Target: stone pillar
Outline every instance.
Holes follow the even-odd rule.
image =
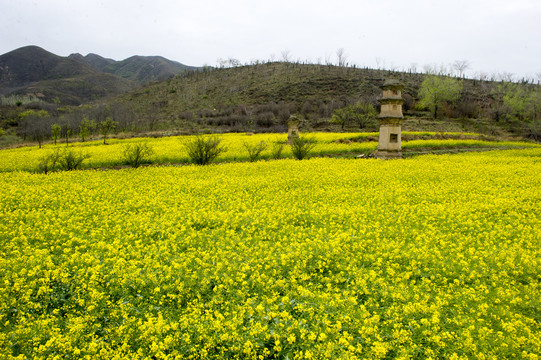
[[[382,87],[383,91],[383,96],[379,101],[381,105],[381,110],[378,118],[380,126],[378,148],[376,155],[378,158],[385,159],[402,158],[401,145],[401,127],[403,119],[402,107],[403,101],[401,93],[403,86],[397,80],[387,80]]]
[[[299,138],[299,128],[300,120],[298,120],[296,116],[291,116],[288,121],[287,123],[288,127],[288,144],[292,144],[294,140],[295,139]]]

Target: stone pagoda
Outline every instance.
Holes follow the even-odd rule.
[[[382,98],[379,101],[381,105],[381,110],[378,118],[380,126],[378,150],[376,156],[382,159],[391,159],[402,158],[401,145],[401,126],[404,117],[402,111],[402,105],[404,101],[402,94],[403,85],[396,80],[392,79],[387,79],[382,86],[383,92]]]
[[[289,120],[287,121],[288,129],[288,144],[294,144],[292,143],[296,140],[295,139],[299,138],[299,128],[300,120],[295,116],[290,116]]]

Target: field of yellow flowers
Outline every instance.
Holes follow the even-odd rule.
[[[61,172],[46,175],[15,171],[0,173],[0,354],[7,359],[220,359],[540,359],[541,348],[541,148],[448,155],[430,155],[394,161],[319,158],[219,164],[203,167],[191,166]]]
[[[82,168],[98,168],[118,166],[123,165],[123,149],[130,144],[147,144],[152,148],[154,153],[150,160],[155,164],[171,164],[186,163],[190,161],[186,153],[185,144],[193,138],[192,136],[171,136],[173,137],[151,138],[109,139],[106,146],[101,140],[95,141],[70,143],[68,148],[65,144],[60,143],[56,145],[48,144],[40,149],[36,146],[0,150],[0,172],[18,171],[16,170],[35,172],[41,159],[57,150],[69,149],[77,154],[85,154],[91,156],[82,164]],[[260,154],[260,159],[272,159],[277,146],[283,146],[280,158],[293,158],[290,147],[286,145],[287,139],[287,134],[257,134],[232,133],[219,135],[227,151],[218,157],[217,162],[246,161],[250,158],[245,145],[252,146],[261,142],[266,143],[266,149]],[[315,146],[311,152],[311,156],[348,155],[369,154],[377,149],[377,141],[364,141],[368,138],[377,138],[378,133],[310,133],[304,135],[314,140]],[[426,139],[408,141],[401,144],[405,150],[412,150],[420,148],[443,149],[464,148],[515,148],[538,147],[540,145],[529,142],[499,141],[486,141],[471,139],[433,139],[438,133],[430,132],[404,132],[403,135],[415,135]],[[461,135],[467,137],[473,134],[445,133],[449,135]]]

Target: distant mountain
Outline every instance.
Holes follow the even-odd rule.
[[[188,66],[157,56],[146,57],[142,56],[134,56],[122,61],[116,61],[92,53],[85,56],[76,53],[66,57],[61,57],[36,46],[27,46],[12,51],[0,56],[0,95],[33,95],[47,102],[58,101],[63,104],[76,105],[105,97],[117,95],[154,80],[163,80],[186,70],[197,70],[197,68]]]
[[[86,64],[98,70],[103,71],[107,66],[112,64],[116,62],[115,60],[103,57],[99,55],[91,53],[84,56],[78,53],[75,53],[68,56],[78,61]]]
[[[139,84],[145,84],[151,81],[160,81],[185,71],[194,71],[199,68],[185,65],[178,62],[172,61],[160,56],[133,56],[124,60],[120,61],[104,58],[95,54],[89,54],[85,56],[78,54],[73,54],[68,57],[77,60],[91,66],[100,71],[120,76],[126,79],[134,81]]]
[[[80,62],[73,59],[61,57],[56,55],[36,46],[28,46],[10,52],[0,56],[0,87],[1,89],[25,86],[31,83],[44,80],[67,78],[75,76],[94,74],[98,74],[97,70]]]
[[[56,55],[36,46],[26,46],[0,56],[0,95],[33,95],[47,102],[59,102],[63,104],[76,105],[108,96],[117,95],[137,87],[136,83],[112,74],[105,73],[75,58],[63,57]]]

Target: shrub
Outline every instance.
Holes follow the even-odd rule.
[[[154,153],[153,148],[149,144],[145,143],[137,143],[135,144],[129,144],[124,147],[123,155],[123,159],[124,163],[133,167],[136,168],[143,164],[151,162],[151,158]]]
[[[282,152],[284,148],[286,143],[278,141],[273,144],[272,152],[271,150],[271,155],[273,159],[280,159],[282,156]]]
[[[262,151],[266,149],[267,145],[265,141],[260,141],[259,143],[251,145],[251,144],[246,143],[242,144],[247,151],[248,152],[250,161],[253,162],[258,158]]]
[[[60,170],[75,170],[79,168],[84,160],[89,158],[91,156],[78,151],[78,153],[72,150],[65,150],[61,152],[58,148],[52,152],[40,158],[37,168],[37,172],[46,174],[53,171]]]
[[[228,149],[221,145],[222,139],[214,135],[208,136],[197,135],[192,139],[185,143],[185,147],[188,155],[191,161],[192,162],[199,165],[206,165],[210,163],[222,153]]]
[[[81,152],[76,152],[72,150],[65,150],[59,158],[58,163],[60,170],[65,170],[69,171],[78,169],[81,165],[84,160],[89,158],[91,156],[88,154],[84,154]]]
[[[311,137],[301,136],[303,137],[295,138],[290,145],[291,146],[291,150],[295,158],[299,160],[305,159],[316,144],[315,140]]]
[[[46,174],[52,171],[56,170],[57,167],[61,156],[59,149],[57,149],[53,151],[53,152],[43,156],[39,160],[37,168],[37,172]]]

